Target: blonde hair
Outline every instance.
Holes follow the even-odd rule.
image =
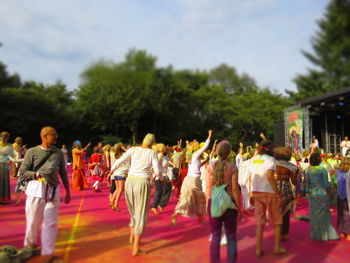
[[[155,138],[154,134],[148,133],[144,138],[142,144],[144,146],[151,148],[155,143]]]
[[[348,172],[350,169],[350,158],[348,157],[343,157],[340,167],[341,171],[346,172]]]
[[[167,150],[166,146],[162,143],[160,143],[156,145],[157,149],[158,154],[159,153],[163,153]]]
[[[102,148],[104,152],[109,152],[111,148],[111,145],[109,144],[107,144]]]
[[[123,145],[123,143],[118,143],[116,144],[115,144],[113,148],[114,148],[115,152],[114,155],[115,153],[115,158],[118,159],[122,156],[125,151]]]
[[[224,162],[231,152],[231,146],[229,142],[225,140],[219,143],[217,147],[217,155],[219,159],[218,160],[214,169],[214,174],[213,183],[215,186],[219,186],[223,184],[224,184],[224,174],[225,162]]]

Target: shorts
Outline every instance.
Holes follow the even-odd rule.
[[[265,225],[266,221],[266,212],[268,212],[269,219],[271,224],[275,226],[276,225],[280,225],[282,224],[281,201],[280,197],[277,195],[271,193],[259,192],[253,192],[254,204],[255,210],[256,224],[259,225]]]
[[[119,181],[117,180],[121,180],[125,181],[126,179],[126,177],[120,176],[116,176],[115,175],[114,180]]]

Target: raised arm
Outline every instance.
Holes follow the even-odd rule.
[[[208,133],[208,137],[205,142],[204,146],[198,150],[193,154],[192,159],[198,159],[201,154],[208,149],[210,142],[210,141],[212,134],[212,130],[209,130]]]

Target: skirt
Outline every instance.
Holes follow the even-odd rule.
[[[338,216],[337,221],[337,226],[340,233],[347,234],[349,235],[350,233],[350,213],[347,199],[345,199],[343,200],[338,197],[337,204],[337,212]]]
[[[182,184],[180,197],[175,209],[175,213],[190,217],[200,216],[204,216],[206,213],[206,200],[204,192],[202,190],[201,181],[199,177],[190,176],[186,176]]]
[[[326,191],[322,189],[313,189],[308,197],[309,201],[310,218],[311,228],[311,239],[318,241],[323,241],[336,240],[340,238],[332,225],[331,219],[331,215],[329,210],[330,206],[330,199]]]

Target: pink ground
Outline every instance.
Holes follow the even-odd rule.
[[[81,191],[72,191],[72,201],[69,205],[61,204],[60,210],[56,251],[62,262],[202,262],[209,262],[209,244],[208,240],[209,234],[208,225],[200,225],[195,218],[178,217],[178,222],[176,226],[170,225],[170,216],[177,201],[174,194],[163,213],[157,216],[150,212],[149,219],[143,240],[143,247],[147,252],[145,256],[131,257],[131,248],[128,243],[129,228],[128,227],[129,217],[125,202],[124,195],[121,200],[121,212],[115,212],[108,207],[108,189],[105,185],[101,193],[95,193],[89,190]],[[244,221],[239,224],[238,231],[238,262],[289,262],[294,263],[333,262],[350,262],[350,241],[343,240],[328,242],[317,242],[309,239],[309,222],[292,219],[289,238],[283,245],[288,249],[288,253],[283,256],[273,255],[272,250],[273,237],[270,225],[266,227],[264,249],[267,253],[261,258],[255,258],[255,225],[253,216],[247,216]],[[21,248],[23,244],[25,222],[24,203],[16,207],[12,200],[11,203],[0,205],[0,245],[11,245]],[[297,214],[307,214],[307,202],[305,200],[297,210]],[[222,262],[226,262],[226,247],[223,245],[221,252]],[[30,262],[41,262],[41,257],[37,257]],[[12,189],[16,181],[12,180]]]

